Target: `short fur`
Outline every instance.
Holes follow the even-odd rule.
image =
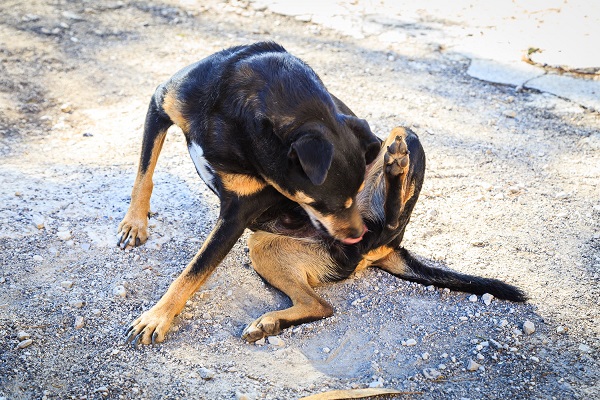
[[[315,224],[323,225],[330,236],[341,242],[358,243],[366,230],[356,205],[356,196],[362,183],[366,164],[373,160],[379,150],[380,142],[371,132],[366,121],[358,118],[340,101],[328,92],[315,72],[306,64],[275,43],[264,42],[220,51],[180,71],[157,88],[150,102],[146,117],[139,168],[132,192],[130,208],[119,226],[119,245],[123,248],[140,245],[146,241],[153,172],[168,128],[176,123],[185,135],[190,153],[200,175],[220,199],[220,215],[212,231],[197,254],[154,307],[135,320],[128,331],[128,341],[146,344],[163,341],[174,317],[183,309],[188,298],[199,288],[230,250],[247,227],[259,226],[285,215],[294,215],[299,205]]]
[[[287,214],[256,227],[257,231],[249,239],[250,254],[255,270],[268,282],[289,296],[292,301],[292,308],[267,313],[256,320],[245,329],[242,335],[245,339],[252,342],[267,336],[277,334],[286,327],[331,316],[334,309],[311,288],[319,284],[344,279],[356,271],[371,266],[378,267],[400,278],[419,283],[478,294],[489,293],[500,299],[515,301],[526,301],[526,295],[517,288],[495,279],[477,277],[428,266],[411,255],[401,244],[405,229],[417,200],[423,183],[425,168],[425,154],[417,136],[411,130],[399,127],[393,130],[381,148],[379,155],[366,171],[364,188],[357,197],[358,207],[368,229],[362,241],[353,245],[347,245],[331,239],[327,234],[313,227],[307,216],[302,214],[301,209],[294,215]]]

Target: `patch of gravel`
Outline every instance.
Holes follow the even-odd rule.
[[[466,75],[467,60],[441,48],[430,34],[421,39],[418,17],[410,25],[389,27],[389,42],[370,36],[355,38],[317,24],[271,13],[243,2],[184,2],[52,3],[36,1],[0,6],[0,104],[4,110],[0,125],[0,397],[11,398],[297,398],[328,390],[373,387],[423,392],[423,398],[593,398],[598,396],[600,221],[600,149],[592,139],[600,129],[600,115],[558,98],[537,92],[481,82]],[[146,105],[155,87],[176,70],[223,47],[265,39],[276,40],[312,65],[332,92],[340,97],[382,137],[395,125],[410,125],[420,136],[429,159],[425,185],[406,235],[405,246],[428,262],[441,267],[504,280],[524,288],[532,300],[523,305],[467,294],[405,282],[378,270],[368,270],[342,282],[317,289],[336,308],[332,318],[285,330],[281,335],[250,345],[239,339],[244,326],[265,312],[289,306],[288,298],[266,284],[252,271],[243,239],[188,304],[163,345],[135,348],[125,345],[123,333],[130,322],[156,302],[200,246],[218,215],[218,202],[197,176],[177,128],[168,135],[156,172],[148,244],[125,253],[115,247],[115,230],[127,207],[137,164]]]

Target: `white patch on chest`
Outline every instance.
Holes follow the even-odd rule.
[[[213,192],[217,192],[214,185],[214,180],[215,174],[212,168],[205,158],[203,150],[201,146],[196,143],[192,142],[188,147],[190,155],[198,173],[203,180],[209,187]]]

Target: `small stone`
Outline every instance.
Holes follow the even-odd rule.
[[[516,113],[514,110],[504,110],[502,114],[507,117],[510,118],[515,118],[517,114]]]
[[[392,62],[396,60],[396,58],[392,55],[390,55],[387,57],[388,61]]]
[[[560,200],[561,199],[565,199],[569,197],[571,195],[567,192],[562,191],[562,192],[557,193],[555,196],[555,198]]]
[[[433,291],[435,290],[435,286],[431,285],[429,285],[428,287],[427,285],[427,290],[429,291]]]
[[[446,368],[446,365],[444,364],[439,364],[438,367],[438,369],[443,370],[447,369]]]
[[[17,333],[17,338],[19,341],[23,341],[30,338],[30,334],[24,331],[21,331]]]
[[[415,339],[408,339],[407,341],[406,339],[405,346],[410,346],[408,347],[414,346],[418,343],[417,342]]]
[[[369,384],[369,388],[382,388],[384,385],[383,379],[381,378],[377,379],[379,380],[374,381]]]
[[[17,347],[20,349],[23,349],[29,347],[33,342],[33,340],[31,339],[25,339],[19,343]]]
[[[472,295],[470,296],[469,296],[468,300],[471,302],[477,302],[478,299],[476,295]]]
[[[85,323],[84,318],[81,316],[77,316],[75,319],[74,325],[75,329],[79,329],[83,328],[83,327]]]
[[[579,350],[586,353],[591,353],[591,347],[585,344],[580,344],[578,347]]]
[[[435,369],[431,368],[426,368],[423,370],[423,374],[427,379],[434,380],[440,377],[441,375],[441,373]]]
[[[566,332],[567,330],[566,328],[562,326],[558,326],[556,329],[556,331],[558,334],[562,334]]]
[[[284,341],[280,338],[277,336],[270,336],[267,338],[270,345],[281,347],[284,346]]]
[[[90,243],[83,243],[80,245],[81,247],[84,251],[88,251],[91,247]]]
[[[525,334],[530,335],[534,333],[535,331],[535,325],[530,321],[525,321],[525,322],[523,325],[523,330]]]
[[[45,219],[42,215],[38,214],[34,214],[33,216],[32,214],[32,222],[34,226],[36,226],[37,229],[43,229],[45,225]]]
[[[62,287],[67,289],[72,287],[73,286],[73,282],[69,280],[64,280],[66,281],[62,281],[60,285]]]
[[[215,372],[206,368],[202,367],[197,371],[202,379],[207,380],[213,379],[215,375]]]
[[[484,293],[481,298],[485,305],[490,305],[492,300],[494,297],[494,296],[488,293]]]
[[[484,360],[484,357],[481,353],[477,353],[476,358],[479,360]]]
[[[107,393],[108,392],[108,388],[104,386],[101,386],[94,390],[95,393],[99,392],[103,393]]]
[[[64,241],[66,241],[72,238],[71,232],[67,230],[65,231],[60,231],[56,234],[58,238]]]
[[[322,349],[323,352],[327,354],[330,353],[331,350],[329,349],[331,348],[325,347]]]
[[[236,392],[236,400],[254,400],[256,399],[256,395],[253,393],[244,393]]]
[[[125,287],[121,285],[119,285],[113,288],[113,295],[117,297],[125,298],[127,293]]]
[[[73,109],[70,103],[65,103],[60,106],[60,110],[64,113],[70,113],[74,110]]]
[[[85,302],[79,299],[72,299],[74,300],[70,300],[69,303],[70,306],[76,308],[82,308],[85,304]]]
[[[481,365],[469,358],[466,369],[469,371],[477,371]]]
[[[423,360],[428,360],[430,358],[430,354],[428,352],[424,352],[426,353],[423,353],[421,357],[422,357]]]
[[[260,346],[265,345],[266,341],[265,338],[262,338],[254,342],[255,345],[259,345]]]
[[[101,314],[101,310],[99,309],[93,309],[92,312],[93,315],[96,316],[100,315]]]
[[[43,257],[39,255],[34,255],[33,258],[34,261],[38,261],[39,262],[43,261]]]
[[[539,358],[535,356],[532,356],[530,357],[532,361],[537,362],[541,361],[540,360]]]
[[[459,317],[459,320],[462,321],[467,321],[468,319],[468,317],[466,316],[463,316]]]

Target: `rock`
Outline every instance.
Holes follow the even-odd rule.
[[[85,304],[85,302],[79,299],[74,299],[69,301],[69,305],[74,308],[82,308]]]
[[[484,360],[484,356],[480,353],[477,353],[476,358],[481,361],[482,360]]]
[[[478,299],[476,295],[472,294],[474,295],[469,296],[468,300],[471,302],[477,302]]]
[[[428,360],[430,358],[430,354],[428,352],[424,352],[426,353],[423,353],[421,357],[422,357],[423,360]]]
[[[38,214],[34,214],[33,216],[32,214],[32,222],[34,226],[36,226],[37,229],[43,229],[45,226],[45,219],[42,215]]]
[[[325,347],[322,349],[323,352],[327,354],[330,353],[331,350],[329,349],[331,348]]]
[[[265,338],[262,338],[254,342],[255,345],[259,345],[260,346],[265,345],[266,341]]]
[[[505,110],[501,113],[506,117],[511,118],[515,118],[516,116],[516,112],[512,110]]]
[[[523,332],[528,335],[530,335],[534,333],[535,331],[535,325],[530,321],[525,321],[525,322],[523,325]]]
[[[466,74],[478,79],[492,82],[517,86],[521,86],[529,80],[544,74],[544,70],[535,67],[518,60],[511,62],[502,62],[494,60],[472,58],[471,63]]]
[[[20,349],[23,349],[30,346],[33,342],[33,340],[31,339],[25,339],[19,343],[17,347]]]
[[[423,374],[427,379],[434,380],[440,377],[441,375],[441,373],[435,369],[431,368],[426,368],[423,370]]]
[[[65,231],[60,231],[56,233],[57,237],[60,239],[64,241],[66,241],[72,238],[71,232],[67,230]]]
[[[236,400],[255,400],[256,398],[256,394],[252,393],[246,393],[236,392]]]
[[[484,304],[486,305],[490,305],[492,300],[494,297],[494,296],[488,293],[484,293],[481,298]]]
[[[60,283],[61,287],[62,287],[67,289],[72,287],[73,285],[73,281],[67,280],[63,281]]]
[[[75,319],[74,325],[75,329],[79,329],[83,328],[83,327],[85,323],[84,318],[81,316],[77,316]]]
[[[24,331],[21,331],[17,333],[17,338],[19,341],[23,341],[30,338],[30,334]]]
[[[267,338],[270,345],[281,347],[284,346],[284,341],[280,338],[277,336],[270,336]]]
[[[64,113],[70,113],[74,110],[73,109],[70,103],[65,103],[60,106],[60,110]]]
[[[409,339],[405,341],[404,345],[407,346],[412,347],[410,346],[415,346],[417,343],[418,342],[414,339]]]
[[[469,358],[466,369],[469,371],[477,371],[481,365]]]
[[[42,257],[39,255],[34,255],[33,258],[34,261],[38,261],[39,262],[43,261],[43,257]]]
[[[566,332],[567,330],[566,328],[562,326],[558,326],[556,329],[556,331],[558,334],[562,334]]]
[[[121,285],[119,285],[113,288],[113,296],[124,298],[125,298],[127,293],[125,287]]]
[[[592,350],[591,347],[585,344],[580,344],[578,347],[579,350],[586,353],[591,353]]]
[[[383,379],[381,377],[376,380],[372,382],[369,384],[369,388],[382,388],[384,385]]]
[[[535,356],[531,356],[530,359],[535,362],[539,362],[540,360],[539,358]]]
[[[215,372],[206,368],[202,367],[197,371],[202,379],[207,380],[213,379],[215,375]]]

